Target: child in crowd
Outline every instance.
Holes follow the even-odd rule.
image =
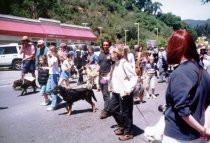
[[[50,100],[48,98],[46,91],[46,87],[49,75],[49,70],[47,62],[47,57],[44,55],[39,58],[38,73],[38,81],[41,89],[40,91],[44,97],[44,101],[39,105],[44,106],[45,106],[49,104],[50,104]]]
[[[78,83],[76,84],[80,85],[84,83],[83,76],[83,67],[86,63],[86,60],[84,55],[82,55],[81,50],[77,50],[76,52],[76,56],[74,60],[75,66],[76,66],[79,73],[79,76]]]
[[[61,72],[59,80],[58,85],[62,85],[67,88],[69,87],[69,78],[70,70],[71,66],[68,60],[68,55],[66,54],[62,54],[64,55],[60,58],[61,62]]]
[[[60,102],[62,101],[60,97],[56,95],[53,94],[52,91],[58,84],[59,74],[59,60],[56,47],[54,46],[50,46],[49,50],[47,55],[48,55],[47,61],[48,59],[49,72],[49,76],[47,84],[47,86],[46,90],[51,99],[51,103],[50,107],[47,108],[48,111],[55,110],[55,109]]]
[[[156,64],[155,61],[154,63],[155,59],[151,54],[149,57],[148,63],[145,66],[145,68],[143,76],[143,81],[146,91],[145,89],[146,97],[149,98],[150,98],[149,90],[151,87],[152,92],[151,96],[152,98],[156,98],[154,91],[155,92],[156,76],[156,74],[158,69]]]

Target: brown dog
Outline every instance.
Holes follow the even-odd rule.
[[[62,95],[63,100],[67,102],[66,108],[69,116],[71,114],[72,108],[73,103],[80,100],[86,100],[90,105],[91,103],[92,109],[93,110],[91,111],[96,112],[95,104],[92,101],[92,97],[96,102],[97,100],[92,89],[82,88],[72,89],[68,89],[64,87],[60,86],[58,86],[54,88],[52,92],[54,93],[52,94],[58,95],[56,94],[60,94],[61,97]]]
[[[139,98],[140,100],[140,102],[145,102],[143,101],[144,93],[144,88],[141,82],[139,80],[133,91],[131,94],[132,94],[134,98]]]
[[[21,96],[27,94],[27,89],[31,86],[33,88],[33,92],[37,92],[36,91],[37,86],[35,80],[31,81],[30,81],[26,79],[22,80],[23,79],[18,79],[20,80],[15,80],[13,83],[13,87],[16,91],[17,87],[20,87],[22,90]]]

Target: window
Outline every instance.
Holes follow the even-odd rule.
[[[0,55],[3,55],[5,50],[4,48],[0,48]]]
[[[4,54],[17,54],[17,50],[15,46],[10,46],[12,47],[4,47],[5,49]]]

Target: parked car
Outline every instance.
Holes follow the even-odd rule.
[[[20,46],[19,47],[18,43],[10,43],[12,44],[0,45],[0,66],[5,66],[12,67],[12,69],[19,70],[21,69],[23,55],[21,55],[19,54]]]

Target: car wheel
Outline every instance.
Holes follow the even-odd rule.
[[[13,69],[17,70],[21,70],[22,60],[15,60],[13,63],[12,68],[13,66]]]

